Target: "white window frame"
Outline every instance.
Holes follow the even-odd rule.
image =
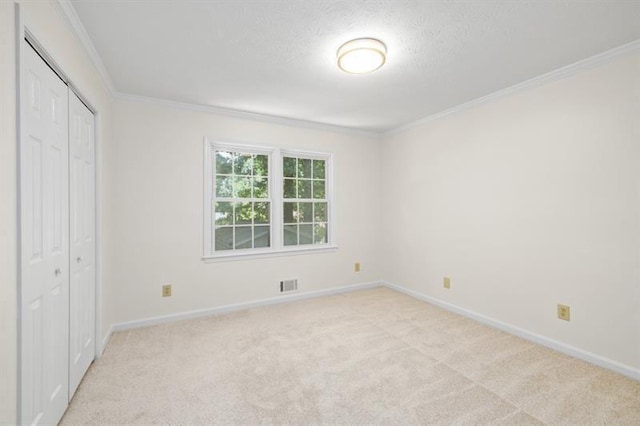
[[[334,156],[330,153],[298,150],[260,145],[252,145],[239,142],[222,141],[204,137],[204,222],[203,261],[211,262],[316,253],[321,252],[334,251],[338,250],[336,234],[336,200],[334,184]],[[215,251],[213,235],[215,224],[213,220],[213,204],[215,200],[214,186],[215,172],[215,150],[224,150],[256,154],[269,155],[269,201],[271,206],[270,225],[270,236],[271,247],[261,248]],[[315,159],[321,159],[326,161],[326,197],[328,204],[328,224],[327,228],[328,236],[327,243],[290,246],[283,246],[283,232],[284,228],[282,211],[284,199],[283,194],[283,156],[291,156]]]

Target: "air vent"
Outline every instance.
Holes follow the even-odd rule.
[[[290,280],[285,280],[280,282],[280,291],[281,293],[288,292],[293,292],[298,290],[298,280],[296,279],[288,279]]]

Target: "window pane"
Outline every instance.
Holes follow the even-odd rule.
[[[285,179],[284,182],[284,187],[283,194],[284,198],[291,199],[295,199],[297,196],[296,192],[297,184],[296,186],[297,181],[294,179]]]
[[[314,203],[314,221],[317,222],[326,222],[327,220],[327,203],[321,202],[318,202]]]
[[[304,159],[298,158],[298,178],[311,178],[311,172],[312,160],[308,159]]]
[[[252,165],[253,163],[251,154],[237,154],[235,158],[234,167],[234,173],[237,175],[250,175],[252,171]]]
[[[322,224],[314,224],[314,243],[316,244],[320,244],[327,243],[327,227],[325,223],[320,223]]]
[[[235,185],[234,190],[234,196],[240,198],[251,198],[252,194],[251,195],[252,180],[251,178],[241,177],[236,177],[234,181]]]
[[[312,181],[310,180],[298,180],[298,198],[307,199],[311,198],[311,185]]]
[[[232,174],[232,169],[233,153],[229,152],[219,151],[216,154],[216,174]]]
[[[232,178],[224,176],[216,175],[216,197],[224,198],[227,197],[232,197]]]
[[[268,190],[268,179],[265,177],[258,177],[254,179],[254,193],[253,198],[268,198],[269,191]]]
[[[313,178],[316,179],[325,179],[325,160],[313,160]]]
[[[270,247],[270,226],[255,226],[254,231],[254,247],[257,248]]]
[[[297,203],[293,203],[287,202],[283,204],[283,215],[284,223],[296,223],[297,221]]]
[[[299,203],[299,222],[304,222],[308,223],[313,222],[312,210],[313,208],[313,203]]]
[[[284,228],[284,245],[286,246],[293,245],[297,245],[297,238],[298,226],[296,225],[285,225]]]
[[[309,224],[305,224],[303,225],[299,225],[299,243],[300,245],[305,244],[312,244],[313,242],[313,225]]]
[[[252,207],[251,203],[237,203],[235,206],[235,224],[251,224],[253,215],[252,211]]]
[[[323,180],[314,180],[313,183],[313,198],[316,199],[324,199],[325,197],[325,181]]]
[[[303,152],[289,156],[282,156],[282,169],[277,171],[276,182],[282,178],[282,188],[277,188],[275,196],[281,204],[275,207],[282,222],[274,225],[271,221],[272,208],[271,191],[275,182],[269,180],[270,155],[262,153],[248,152],[242,146],[214,151],[212,204],[214,229],[209,231],[213,236],[215,251],[263,249],[271,247],[271,232],[278,232],[277,239],[282,238],[282,245],[286,247],[328,243],[328,209],[329,197],[328,179],[329,159],[311,159]]]
[[[214,228],[209,230],[213,240],[212,246],[213,251],[244,249],[271,247],[271,231],[273,230],[271,220],[271,182],[269,177],[270,155],[266,154],[246,152],[241,146],[236,149],[223,149],[218,150],[214,148],[212,169],[214,173],[213,178],[212,208],[213,212],[211,221]],[[297,160],[294,156],[287,161],[292,180],[290,190],[293,199],[297,198]],[[291,220],[297,224],[297,201],[289,211]],[[298,239],[296,226],[294,234],[296,244]],[[278,227],[278,233],[283,230]]]
[[[255,155],[253,162],[253,176],[268,176],[268,155]]]
[[[240,227],[235,227],[235,249],[241,249],[252,248],[252,226],[242,226]]]
[[[216,227],[215,234],[215,250],[229,250],[233,248],[233,227]]]
[[[215,205],[215,225],[233,225],[233,204],[229,202],[216,202]]]
[[[268,224],[270,220],[270,213],[269,209],[270,203],[266,202],[255,202],[254,205],[254,223],[259,224]]]
[[[284,177],[296,177],[296,158],[287,157],[283,157],[283,173]]]

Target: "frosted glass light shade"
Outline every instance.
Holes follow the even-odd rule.
[[[378,69],[385,63],[386,57],[386,47],[380,40],[369,38],[361,38],[349,41],[343,44],[337,51],[337,63],[339,68],[347,73],[358,74],[362,74],[374,71]]]

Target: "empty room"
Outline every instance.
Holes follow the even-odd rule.
[[[351,425],[547,425],[640,425],[640,0],[546,1],[522,0],[129,0],[0,0],[0,424]]]

